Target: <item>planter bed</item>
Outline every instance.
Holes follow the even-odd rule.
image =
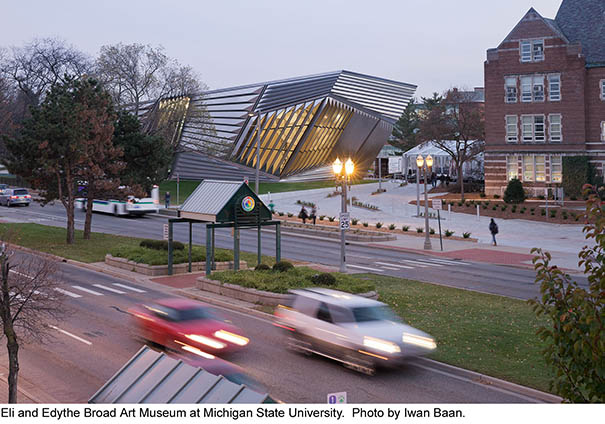
[[[108,253],[105,258],[105,264],[122,269],[143,274],[149,276],[163,276],[168,275],[168,265],[149,265],[135,262],[124,258],[114,257]],[[226,270],[233,269],[234,261],[224,261],[222,262],[215,262],[216,269],[221,271]],[[188,272],[188,263],[173,264],[173,274],[182,274]],[[192,262],[192,272],[196,272],[205,271],[206,262]],[[240,269],[247,269],[247,262],[240,260]]]

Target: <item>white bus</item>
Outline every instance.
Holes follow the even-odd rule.
[[[127,196],[127,199],[123,201],[110,199],[110,200],[93,199],[93,212],[96,212],[112,214],[116,216],[138,216],[150,213],[157,213],[159,210],[159,188],[155,185],[152,190],[152,197],[139,199],[133,196]],[[86,198],[76,198],[75,208],[85,211],[86,207]]]

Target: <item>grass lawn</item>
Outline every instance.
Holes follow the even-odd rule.
[[[146,258],[151,262],[159,262],[164,257],[167,264],[167,251],[143,252],[153,249],[146,249],[142,252],[139,244],[142,238],[127,237],[101,233],[92,233],[90,241],[82,239],[83,231],[75,230],[75,244],[66,246],[66,228],[46,226],[32,223],[22,223],[16,224],[0,223],[0,235],[4,241],[8,239],[13,243],[25,247],[79,261],[89,263],[104,261],[106,253],[119,252],[125,254],[138,255],[142,258]],[[240,258],[252,266],[256,265],[257,254],[240,251]],[[216,261],[228,255],[232,258],[232,251],[224,249],[216,249]],[[200,256],[205,256],[205,247],[194,246],[194,250]],[[262,261],[270,265],[275,262],[273,257],[263,255]],[[187,256],[187,246],[184,251],[181,255]],[[175,261],[181,257],[175,254]],[[9,239],[8,232],[13,232]]]
[[[380,300],[388,304],[408,323],[427,332],[436,338],[439,349],[430,357],[436,360],[548,392],[549,371],[540,352],[544,346],[535,334],[540,324],[547,323],[539,320],[525,301],[436,285],[398,278],[368,274],[357,274],[356,277],[368,280],[375,284],[380,296]]]
[[[275,193],[302,190],[306,190],[330,187],[334,187],[334,182],[330,180],[325,181],[295,182],[261,182],[259,188],[260,194],[265,194],[269,192]],[[177,204],[177,185],[176,181],[167,181],[160,183],[160,201],[163,202],[166,190],[171,193],[171,204]],[[194,190],[198,185],[200,181],[181,180],[179,190],[179,200],[181,204]],[[352,184],[363,184],[377,182],[373,180],[358,180]],[[250,188],[254,189],[255,185],[253,180],[249,180]]]

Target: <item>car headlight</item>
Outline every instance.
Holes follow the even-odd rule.
[[[400,348],[397,344],[384,340],[376,338],[370,337],[364,337],[363,343],[365,347],[389,353],[395,353],[400,352]]]
[[[405,343],[414,345],[428,349],[436,349],[436,344],[433,338],[416,335],[408,333],[404,333],[402,339],[403,342]]]
[[[229,332],[225,330],[219,330],[214,333],[214,336],[225,341],[241,346],[244,346],[248,344],[249,340],[248,338]]]
[[[226,346],[225,344],[221,342],[205,336],[192,334],[187,334],[189,335],[185,335],[185,337],[195,342],[211,347],[215,349],[222,349]]]

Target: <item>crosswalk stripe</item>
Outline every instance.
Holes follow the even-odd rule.
[[[147,291],[136,288],[125,285],[118,283],[113,283],[113,285],[121,288],[133,291],[139,293],[144,293]]]
[[[400,268],[396,268],[387,266],[383,266],[383,268],[389,270],[394,271],[398,271],[399,269]]]
[[[421,267],[428,267],[431,265],[426,264],[426,265],[413,260],[409,260],[403,259],[402,261],[413,264],[416,266]]]
[[[72,287],[78,290],[80,290],[94,295],[101,296],[104,294],[79,286],[75,285],[72,286]]]
[[[446,260],[442,259],[438,259],[434,258],[436,259],[431,259],[431,260],[436,262],[441,263],[448,265],[462,265],[467,266],[471,264],[460,261]]]
[[[56,288],[53,290],[55,290],[66,295],[74,298],[78,298],[83,297],[80,295],[60,288]]]
[[[346,265],[353,268],[358,268],[360,269],[372,271],[377,272],[384,272],[384,270],[380,269],[356,265],[348,264]]]
[[[99,284],[94,284],[92,285],[98,288],[112,292],[119,294],[125,294],[126,292],[109,287]]]
[[[385,266],[389,266],[394,267],[408,269],[414,269],[414,267],[404,265],[388,263],[380,262],[374,262],[377,264]]]

